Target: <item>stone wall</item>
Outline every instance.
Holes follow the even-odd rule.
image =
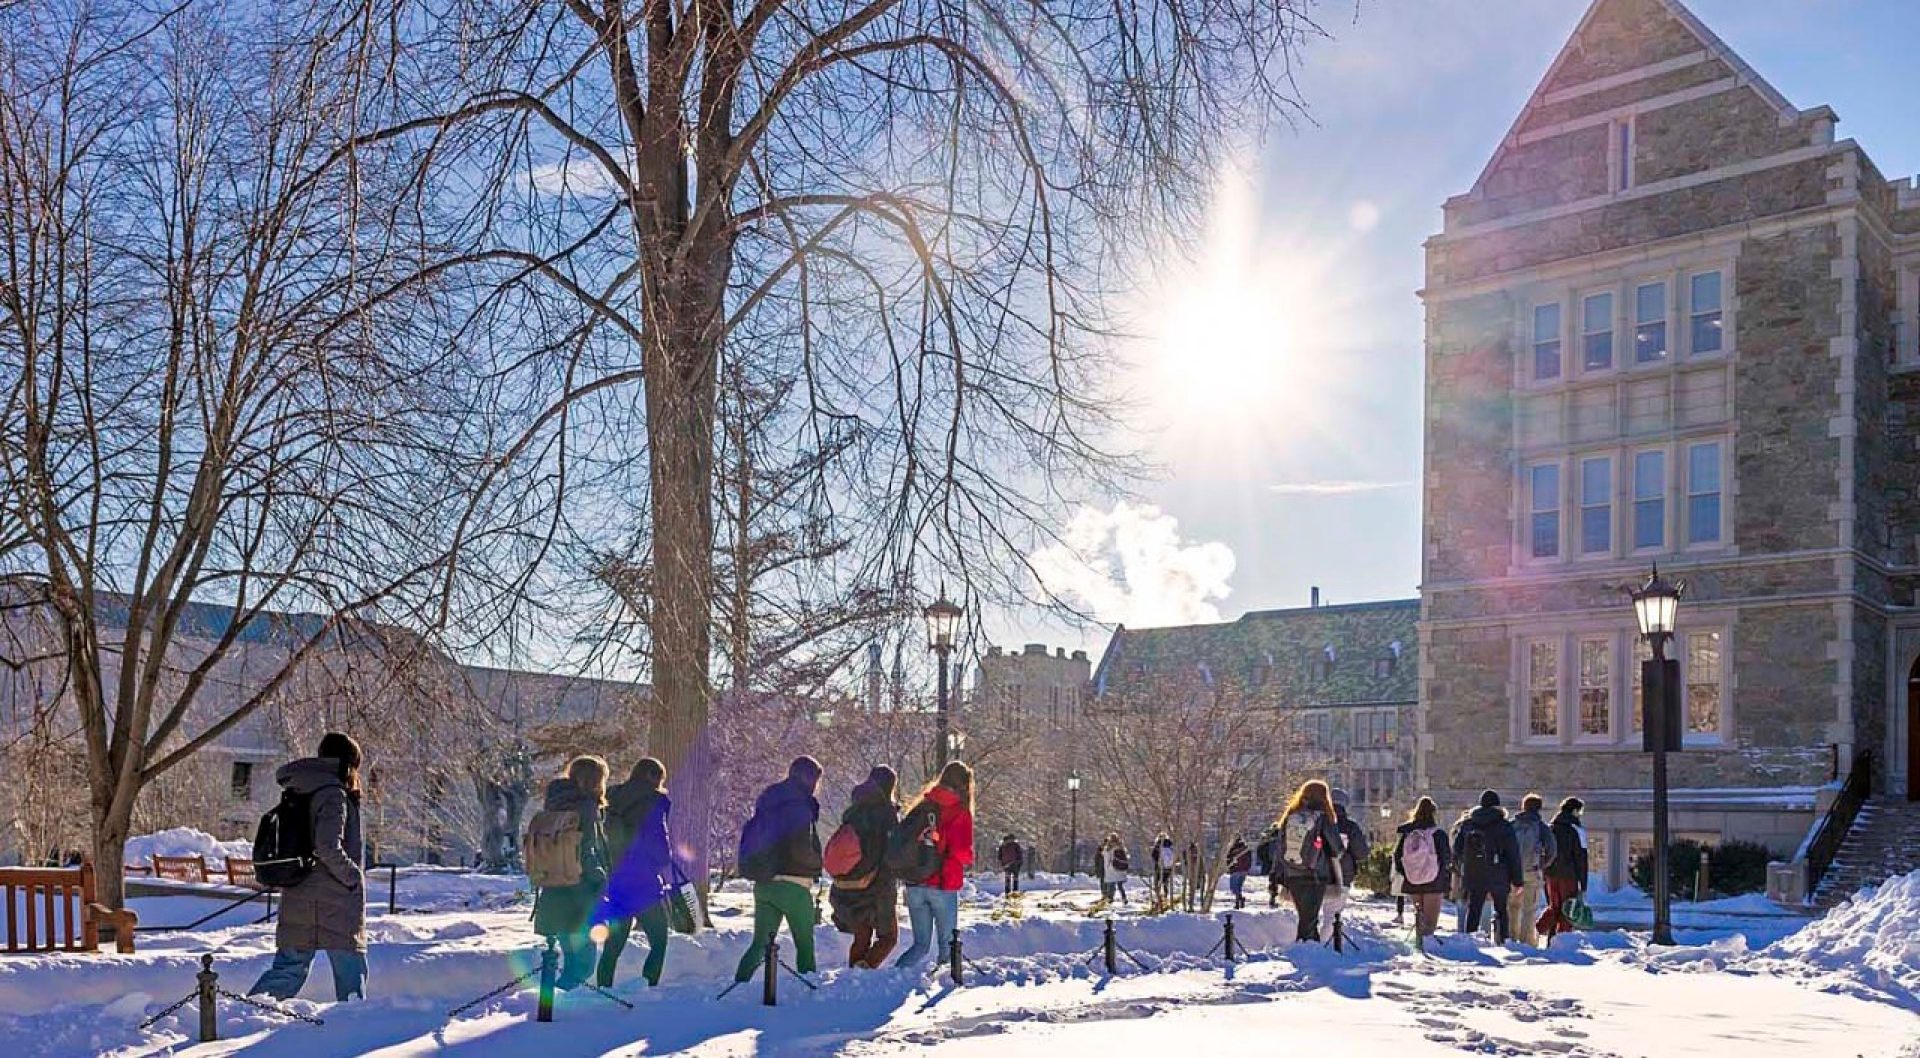
[[[1538,106],[1528,114],[1518,130],[1522,134],[1653,98],[1712,83],[1733,76],[1733,71],[1719,60],[1706,60],[1683,68],[1615,87],[1592,92],[1559,102]]]
[[[1451,214],[1463,223],[1473,223],[1587,199],[1608,192],[1608,127],[1602,123],[1507,149],[1486,176],[1473,201],[1460,204]]]
[[[1504,293],[1432,304],[1428,309],[1425,465],[1430,469],[1424,494],[1426,548],[1423,560],[1424,581],[1490,576],[1504,572],[1510,563],[1512,534],[1509,514],[1513,484],[1511,464],[1515,317],[1512,299]]]
[[[1616,0],[1603,6],[1569,43],[1565,58],[1544,88],[1552,91],[1590,82],[1640,67],[1702,50],[1701,42],[1656,0]]]
[[[1642,185],[1775,155],[1810,144],[1811,129],[1800,123],[1782,127],[1777,110],[1754,88],[1743,86],[1729,91],[1641,113],[1635,119],[1635,182]]]

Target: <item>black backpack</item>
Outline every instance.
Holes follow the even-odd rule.
[[[921,883],[937,874],[944,864],[944,856],[937,847],[938,807],[930,801],[923,801],[896,824],[889,834],[885,855],[886,866],[901,880],[910,883]]]
[[[262,816],[257,827],[252,849],[255,877],[263,887],[279,889],[290,888],[305,880],[315,869],[312,794],[285,789],[279,802]]]
[[[1463,829],[1461,856],[1464,871],[1471,876],[1480,877],[1490,874],[1497,861],[1483,828],[1470,825]]]

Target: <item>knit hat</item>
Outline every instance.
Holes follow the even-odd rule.
[[[1489,808],[1499,806],[1501,802],[1498,793],[1493,790],[1489,789],[1484,791],[1480,797],[1479,806]]]
[[[1577,797],[1568,797],[1561,803],[1560,810],[1572,814],[1577,814],[1584,809],[1584,802]]]
[[[1333,788],[1330,797],[1331,803],[1337,806],[1345,807],[1350,805],[1349,793],[1344,789],[1340,788]]]
[[[897,774],[891,767],[884,765],[872,767],[865,782],[889,794],[893,793],[897,786]]]

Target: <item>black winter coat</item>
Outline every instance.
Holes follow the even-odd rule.
[[[860,839],[862,858],[854,877],[872,876],[870,882],[863,888],[844,888],[837,882],[828,893],[832,923],[841,931],[851,933],[860,928],[870,928],[883,935],[896,930],[897,881],[885,865],[884,852],[891,833],[899,818],[899,809],[879,788],[863,782],[854,788],[852,802],[843,814],[841,823],[853,827]]]
[[[1524,882],[1516,834],[1504,810],[1497,807],[1483,806],[1475,809],[1456,828],[1452,838],[1453,850],[1460,863],[1468,888],[1489,890],[1518,887]],[[1488,863],[1477,865],[1468,859],[1469,836],[1479,833],[1488,853]]]
[[[1251,850],[1243,839],[1236,837],[1229,847],[1227,855],[1228,861],[1228,873],[1233,874],[1245,874],[1251,872],[1253,856]]]
[[[543,936],[560,936],[582,932],[588,928],[591,914],[603,893],[608,875],[602,808],[593,796],[582,790],[569,777],[550,781],[545,793],[543,811],[571,811],[579,813],[581,881],[573,886],[541,888],[536,896],[533,930]]]
[[[1439,868],[1435,878],[1427,883],[1415,883],[1407,880],[1403,856],[1408,835],[1417,830],[1422,829],[1422,825],[1406,821],[1398,827],[1393,857],[1393,869],[1395,874],[1402,879],[1402,894],[1409,895],[1434,893],[1443,894],[1447,892],[1450,882],[1450,875],[1454,867],[1452,851],[1445,828],[1437,825],[1433,826],[1433,840]]]
[[[1341,867],[1344,884],[1351,886],[1357,874],[1359,864],[1370,854],[1371,848],[1370,840],[1363,828],[1351,820],[1343,807],[1336,805],[1337,825],[1343,846]]]
[[[1273,876],[1290,889],[1306,886],[1325,886],[1350,882],[1350,878],[1337,872],[1345,870],[1340,864],[1346,854],[1337,821],[1334,816],[1316,812],[1315,831],[1320,841],[1322,853],[1310,870],[1302,871],[1288,864],[1289,857],[1299,855],[1299,850],[1286,848],[1292,842],[1288,835],[1288,825],[1291,815],[1283,816],[1273,858]]]
[[[1553,820],[1550,827],[1557,849],[1555,859],[1547,868],[1546,875],[1549,879],[1574,882],[1584,890],[1587,883],[1589,868],[1589,859],[1583,830],[1577,816],[1561,811]]]

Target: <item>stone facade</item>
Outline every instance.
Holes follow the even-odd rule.
[[[1472,190],[1445,203],[1444,230],[1428,242],[1419,782],[1445,804],[1462,805],[1482,787],[1585,795],[1611,883],[1620,882],[1627,850],[1644,841],[1650,765],[1638,746],[1636,640],[1623,586],[1642,580],[1651,562],[1688,582],[1675,649],[1686,673],[1689,743],[1673,764],[1678,835],[1759,840],[1789,854],[1812,821],[1824,785],[1869,751],[1879,795],[1905,796],[1920,784],[1906,734],[1920,712],[1907,687],[1920,672],[1920,325],[1920,190],[1884,178],[1855,142],[1835,139],[1831,109],[1795,109],[1677,0],[1596,0]]]
[[[992,646],[978,664],[971,709],[995,713],[1000,719],[1020,724],[1044,725],[1045,729],[1071,732],[1076,726],[1091,677],[1091,663],[1085,651],[1057,648],[1050,654],[1045,644],[1029,643],[1017,654]]]

